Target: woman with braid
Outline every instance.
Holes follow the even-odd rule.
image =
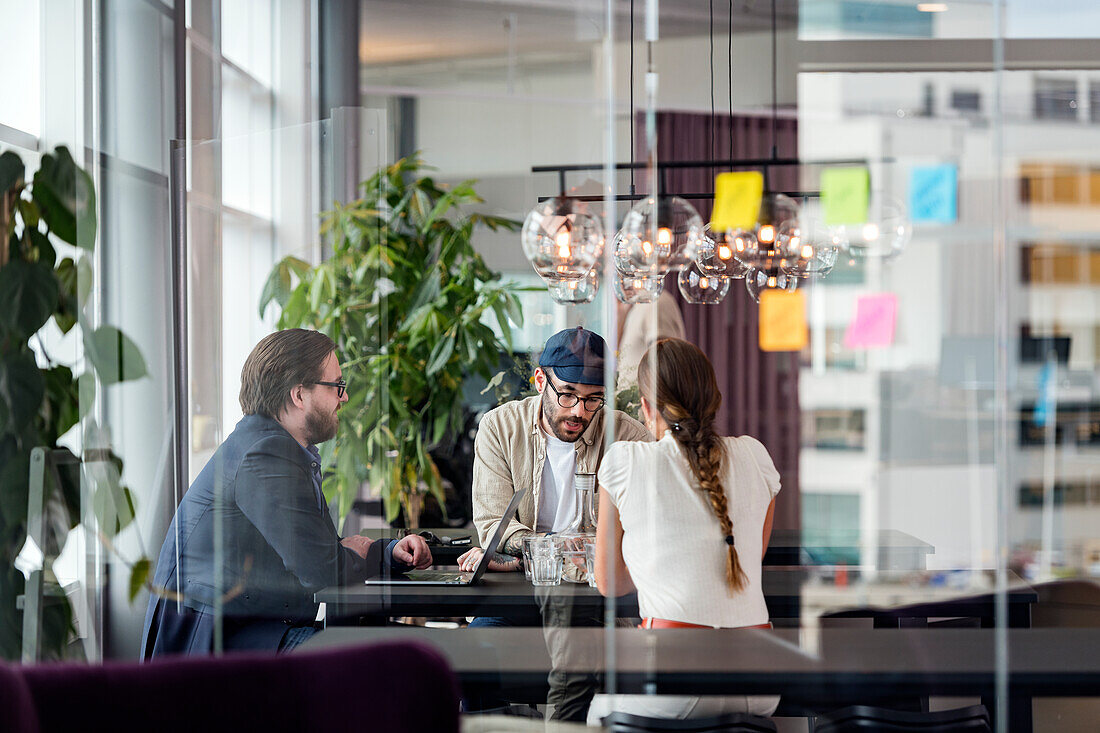
[[[679,339],[662,339],[651,348],[639,365],[638,380],[646,425],[659,440],[650,443],[616,442],[609,448],[599,469],[600,501],[597,527],[596,582],[603,595],[620,595],[637,590],[644,628],[727,628],[771,626],[761,587],[761,561],[770,537],[775,497],[780,489],[780,477],[765,447],[753,437],[720,437],[713,426],[721,400],[712,365],[698,347]],[[664,718],[697,718],[737,711],[769,716],[778,704],[778,696],[697,697],[637,695],[596,696],[587,719],[593,724],[613,710]]]

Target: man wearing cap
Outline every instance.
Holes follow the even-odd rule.
[[[476,435],[473,471],[473,520],[482,543],[487,542],[516,490],[531,489],[522,500],[498,550],[510,556],[521,557],[522,538],[533,533],[556,532],[566,528],[575,517],[576,508],[573,479],[575,473],[596,473],[605,450],[604,407],[605,397],[604,374],[605,342],[598,334],[579,327],[558,332],[546,342],[533,377],[538,395],[502,405],[484,415]],[[616,440],[651,440],[651,436],[643,425],[621,411],[614,411]]]
[[[493,534],[516,490],[528,489],[499,546],[491,551],[503,553],[489,565],[492,570],[518,570],[524,536],[562,531],[569,526],[576,516],[574,473],[596,473],[605,450],[605,341],[597,334],[579,327],[558,332],[546,342],[533,377],[538,395],[499,406],[482,417],[475,441],[473,476],[473,518],[482,545]],[[548,678],[554,719],[584,721],[597,683],[593,674],[572,674],[552,670]],[[474,619],[470,627],[543,625],[547,627],[598,626],[602,619],[576,615],[570,604],[553,603],[551,598],[541,609],[515,613],[507,617],[483,617]],[[652,440],[647,428],[622,411],[613,411],[616,440]],[[466,710],[484,710],[507,703],[499,697],[500,687],[492,684],[492,689],[467,696]],[[481,556],[476,548],[460,558],[460,565],[471,570]]]

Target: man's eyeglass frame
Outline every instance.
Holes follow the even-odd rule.
[[[320,381],[312,382],[312,384],[336,387],[338,399],[342,399],[347,389],[347,384],[346,379],[334,382],[330,381]]]
[[[584,402],[584,409],[588,412],[593,413],[601,409],[606,402],[606,399],[602,397],[587,397],[582,400],[579,395],[573,393],[561,392],[554,387],[552,378],[547,374],[545,376],[547,385],[556,396],[557,405],[565,409],[570,409],[576,406],[579,402]],[[596,407],[589,406],[592,401],[596,402]]]

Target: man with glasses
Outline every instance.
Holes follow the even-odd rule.
[[[575,473],[596,473],[605,450],[605,416],[613,416],[616,440],[651,440],[646,427],[623,412],[603,409],[608,397],[604,384],[605,341],[597,334],[579,327],[558,332],[546,342],[533,377],[538,395],[496,407],[482,418],[475,441],[473,476],[473,519],[482,544],[489,540],[516,490],[528,489],[498,548],[485,548],[502,554],[489,565],[493,570],[518,570],[524,536],[562,531],[576,518]],[[583,720],[593,691],[586,679],[580,684],[551,676],[551,698],[557,719]],[[568,610],[553,621],[532,609],[531,613],[473,619],[470,627],[592,623],[599,620],[567,618]],[[473,567],[481,555],[476,548],[459,559],[462,566]],[[469,709],[489,707],[484,699],[471,704]]]
[[[289,650],[313,634],[318,608],[312,594],[325,586],[357,581],[380,573],[388,564],[404,569],[431,565],[431,554],[423,538],[414,535],[387,543],[356,536],[340,539],[321,490],[321,458],[316,444],[331,440],[337,434],[339,409],[347,401],[346,386],[331,338],[314,330],[292,329],[269,334],[255,347],[242,368],[240,398],[244,417],[213,455],[184,496],[170,526],[159,557],[142,642],[144,658],[174,653],[210,653],[219,626],[223,649]]]

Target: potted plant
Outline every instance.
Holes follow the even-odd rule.
[[[95,190],[90,177],[63,146],[41,157],[39,168],[28,183],[24,161],[12,150],[0,154],[0,307],[0,581],[0,657],[20,658],[24,614],[16,599],[25,592],[26,576],[14,565],[28,538],[29,469],[35,447],[59,451],[62,438],[81,422],[83,450],[96,449],[96,458],[82,473],[77,459],[69,454],[68,470],[59,470],[57,482],[46,480],[44,501],[48,517],[42,573],[47,583],[40,636],[42,657],[65,657],[73,627],[71,607],[54,580],[51,564],[86,511],[94,512],[96,532],[107,544],[134,520],[133,498],[119,483],[121,464],[88,412],[98,388],[145,376],[146,366],[134,342],[109,324],[93,329],[85,322],[83,310],[91,288],[92,271],[86,254],[94,249],[96,234]],[[79,329],[87,364],[79,375],[73,373],[76,366],[51,357],[40,333],[52,319],[63,334]],[[147,582],[150,560],[141,557],[126,562],[131,567],[131,601]],[[90,491],[91,507],[81,507],[81,473]]]
[[[463,378],[476,373],[496,386],[504,375],[496,372],[502,352],[511,351],[511,324],[523,325],[516,285],[501,281],[486,265],[471,243],[477,226],[517,231],[519,221],[460,210],[463,205],[483,202],[469,180],[449,188],[422,174],[426,165],[415,155],[380,170],[362,184],[363,197],[322,214],[322,234],[331,237],[333,254],[316,267],[290,256],[275,265],[261,295],[260,314],[274,300],[281,308],[278,327],[312,327],[333,337],[348,385],[348,402],[339,413],[341,427],[336,440],[324,446],[327,498],[337,497],[340,517],[346,516],[364,480],[382,497],[388,521],[394,521],[403,510],[409,527],[416,527],[428,493],[444,505],[443,483],[430,451],[463,430]],[[495,317],[502,339],[485,322],[485,316]]]

